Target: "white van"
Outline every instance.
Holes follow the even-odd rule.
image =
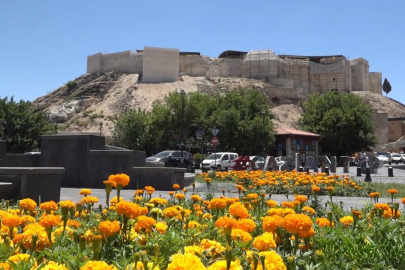
[[[235,165],[235,163],[233,160],[238,158],[238,154],[237,153],[227,152],[219,152],[214,154],[212,154],[205,159],[201,162],[200,167],[203,172],[214,168],[218,170],[218,171],[227,170],[231,167]]]

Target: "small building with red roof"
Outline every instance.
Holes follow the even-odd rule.
[[[276,141],[275,146],[272,150],[272,155],[277,156],[295,156],[295,153],[299,153],[303,155],[302,157],[302,161],[305,161],[307,156],[313,156],[318,161],[318,143],[321,136],[317,134],[313,133],[284,127],[279,127],[281,128],[276,128]]]

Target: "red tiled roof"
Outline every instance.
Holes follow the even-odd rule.
[[[277,135],[292,135],[307,136],[320,137],[320,135],[314,133],[298,130],[287,128],[281,127],[283,128],[278,128],[276,129]]]

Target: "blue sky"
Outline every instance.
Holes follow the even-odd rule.
[[[280,54],[307,55],[332,55],[341,54],[351,59],[361,57],[369,61],[371,71],[379,71],[391,82],[392,90],[389,96],[405,104],[405,95],[403,94],[405,74],[405,0],[384,1],[366,0],[336,1],[315,0],[305,1],[300,0],[272,1],[227,1],[223,0],[187,1],[94,1],[53,1],[49,0],[33,1],[14,1],[0,0],[0,97],[15,95],[15,99],[33,100],[52,91],[86,72],[87,56],[100,52],[114,52],[141,49],[146,46],[177,48],[183,51],[198,51],[204,55],[217,56],[224,50],[244,50],[270,49]]]

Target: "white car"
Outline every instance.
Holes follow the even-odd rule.
[[[259,169],[263,169],[265,161],[265,159],[261,156],[250,156],[249,159],[255,163],[255,167]]]
[[[215,169],[219,171],[226,170],[227,170],[236,164],[233,160],[238,158],[238,154],[237,153],[225,152],[217,152],[219,153],[214,153],[209,156],[201,162],[200,167],[203,172],[211,169]]]
[[[377,158],[382,161],[384,162],[384,164],[388,163],[389,159],[388,156],[384,155],[378,155]]]
[[[391,153],[389,159],[388,163],[391,164],[393,163],[398,164],[401,162],[403,162],[402,156],[400,154],[396,153]]]

